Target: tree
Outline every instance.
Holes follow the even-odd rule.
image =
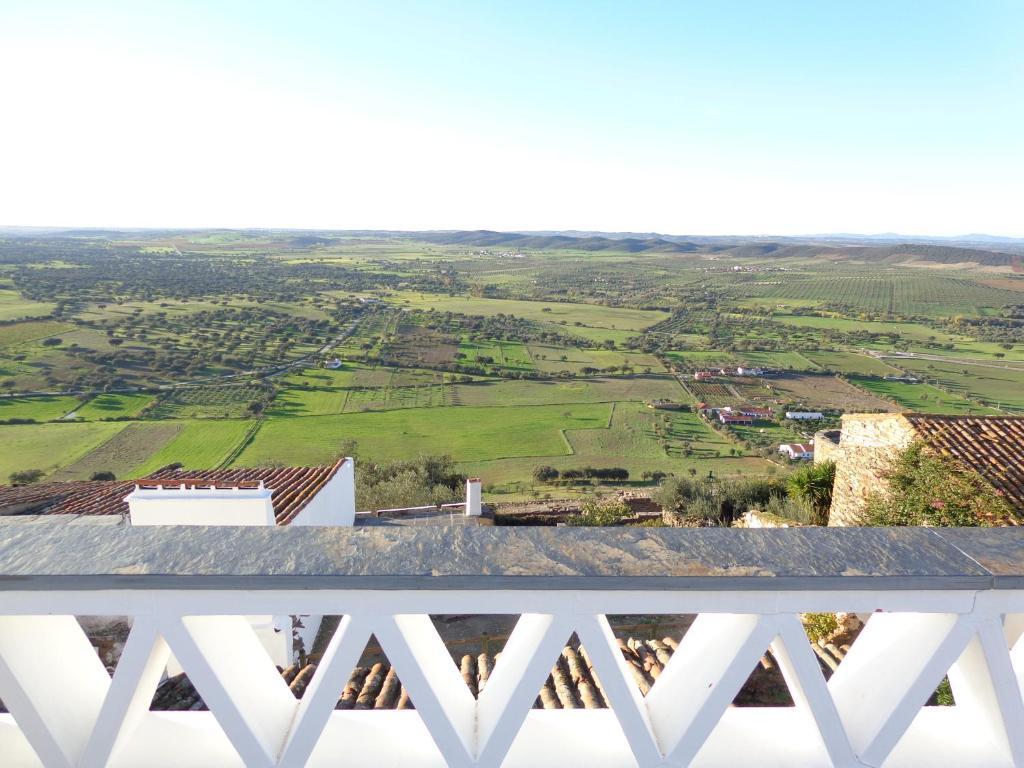
[[[114,473],[110,471],[97,471],[90,476],[90,480],[95,481],[113,481],[117,479]]]
[[[583,502],[579,512],[569,517],[566,521],[567,525],[572,526],[603,527],[618,525],[625,518],[631,516],[631,511],[628,505],[622,499],[614,497],[608,497],[603,499],[589,498]]]
[[[31,469],[13,472],[9,476],[9,481],[12,486],[21,486],[31,484],[36,482],[44,476],[44,472],[39,469]]]
[[[786,480],[786,487],[789,495],[809,505],[814,512],[815,524],[820,525],[827,525],[831,503],[835,474],[835,463],[830,461],[806,465],[796,471]]]
[[[558,479],[559,475],[559,471],[553,467],[546,465],[541,465],[534,468],[533,473],[533,478],[536,482],[545,483]]]
[[[888,482],[888,491],[874,493],[868,497],[863,518],[864,524],[883,526],[995,526],[1020,521],[1003,495],[986,481],[978,472],[951,458],[930,454],[922,443],[916,441],[896,456],[884,474]]]

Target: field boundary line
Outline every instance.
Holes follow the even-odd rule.
[[[257,419],[254,422],[242,437],[238,444],[233,448],[229,452],[224,459],[217,463],[214,469],[224,469],[231,465],[252,442],[266,418],[262,416]]]

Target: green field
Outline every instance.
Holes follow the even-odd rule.
[[[97,420],[115,418],[133,417],[138,415],[140,411],[155,399],[153,395],[138,393],[104,393],[96,396],[74,411],[74,417],[86,420]]]
[[[447,453],[461,461],[476,461],[523,456],[548,456],[565,454],[570,450],[562,430],[605,427],[611,408],[605,404],[576,404],[520,407],[467,407],[434,409],[422,408],[299,418],[267,418],[251,444],[243,452],[235,464],[249,467],[279,460],[286,464],[314,464],[332,461],[345,441],[357,440],[359,456],[372,459],[409,458],[431,453]]]
[[[859,246],[856,257],[796,244],[694,242],[679,250],[664,244],[630,253],[596,239],[579,247],[500,245],[502,233],[435,233],[428,237],[219,231],[137,232],[87,238],[49,234],[0,240],[0,391],[0,420],[37,419],[32,427],[0,426],[6,467],[46,469],[54,478],[73,479],[108,471],[125,478],[177,462],[193,468],[328,462],[354,439],[357,458],[383,460],[446,452],[504,497],[579,491],[531,484],[533,468],[626,467],[637,483],[644,472],[733,474],[783,472],[770,449],[803,433],[803,427],[767,425],[720,432],[694,413],[647,407],[654,400],[795,407],[841,413],[910,409],[948,414],[1024,409],[1024,330],[1012,305],[1024,304],[1024,279],[1005,270],[1005,254],[987,254],[1000,271],[963,268],[964,251],[931,244],[905,255],[889,246]],[[763,367],[785,372],[764,378],[728,376],[700,382],[668,372],[666,364],[683,373],[703,368]],[[898,371],[912,371],[935,385],[884,380]],[[31,392],[87,393],[79,396],[26,397]],[[337,371],[319,367],[335,355],[344,363]],[[937,358],[935,362],[904,357],[909,351]]]
[[[33,301],[24,298],[17,290],[6,288],[0,288],[0,321],[15,320],[26,318],[46,317],[54,310],[56,304]]]
[[[268,411],[268,415],[279,416],[293,415],[297,416],[322,415],[341,413],[354,385],[354,379],[358,366],[347,365],[343,368],[334,370],[324,369],[310,369],[284,378],[278,383],[282,386]]]
[[[244,420],[197,420],[183,422],[181,430],[154,454],[132,470],[131,474],[137,476],[145,475],[171,463],[182,463],[185,468],[196,469],[215,468],[225,461],[240,444],[254,423]],[[291,423],[302,424],[300,420]]]
[[[44,422],[60,419],[74,410],[79,403],[79,399],[71,396],[34,396],[15,398],[0,398],[0,420],[21,419],[31,419],[38,422]]]
[[[674,378],[666,374],[615,377],[605,377],[564,381],[516,381],[494,380],[454,385],[452,397],[453,403],[468,406],[536,405],[649,400],[661,399],[682,402],[689,398]]]
[[[433,294],[397,292],[391,301],[400,305],[420,309],[434,309],[438,311],[484,316],[506,314],[540,322],[559,323],[563,320],[570,324],[580,322],[587,327],[639,331],[667,318],[668,312],[640,310],[588,304],[463,297],[455,297]]]
[[[1018,411],[1024,410],[1024,368],[1003,368],[992,365],[970,365],[962,363],[949,363],[903,358],[899,364],[919,377],[938,383],[943,388],[968,398],[979,401],[991,406]]]
[[[822,368],[837,373],[856,374],[864,374],[870,376],[882,376],[899,373],[898,369],[888,365],[882,361],[867,355],[852,352],[835,350],[831,351],[818,350],[820,351],[805,351],[801,353]]]
[[[912,411],[941,414],[998,414],[996,410],[973,403],[958,395],[946,393],[928,384],[886,380],[857,375],[850,377],[850,381],[874,394],[895,401],[901,408]]]
[[[51,424],[11,425],[2,427],[3,449],[0,453],[0,483],[5,483],[10,473],[22,470],[39,469],[49,473],[73,463],[112,437],[125,426],[120,423],[49,423]]]
[[[37,321],[26,321],[3,326],[0,330],[0,347],[8,347],[61,334],[68,331],[74,330],[74,326],[61,322],[49,320],[41,320]]]

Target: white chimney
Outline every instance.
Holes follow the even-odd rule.
[[[466,493],[465,512],[466,516],[481,516],[481,480],[478,478],[469,478],[466,482]]]

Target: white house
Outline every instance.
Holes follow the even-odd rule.
[[[814,453],[814,449],[812,444],[798,444],[780,444],[778,451],[786,455],[792,460],[809,460],[813,459]]]
[[[798,420],[819,420],[824,418],[824,414],[820,412],[787,411],[785,414],[785,419]]]
[[[735,373],[739,376],[763,376],[765,372],[764,368],[738,366]]]
[[[135,483],[135,488],[124,499],[128,508],[128,520],[132,526],[175,525],[234,526],[353,526],[355,517],[354,461],[344,457],[331,466],[278,468],[257,468],[201,471],[175,470],[158,473]],[[296,641],[300,641],[305,650],[311,650],[323,616],[255,615],[246,617],[275,664],[288,667],[297,651]],[[177,674],[177,661],[168,665],[169,674]]]
[[[328,369],[338,369],[342,367],[343,363],[339,358],[335,358],[325,361],[324,367]]]

